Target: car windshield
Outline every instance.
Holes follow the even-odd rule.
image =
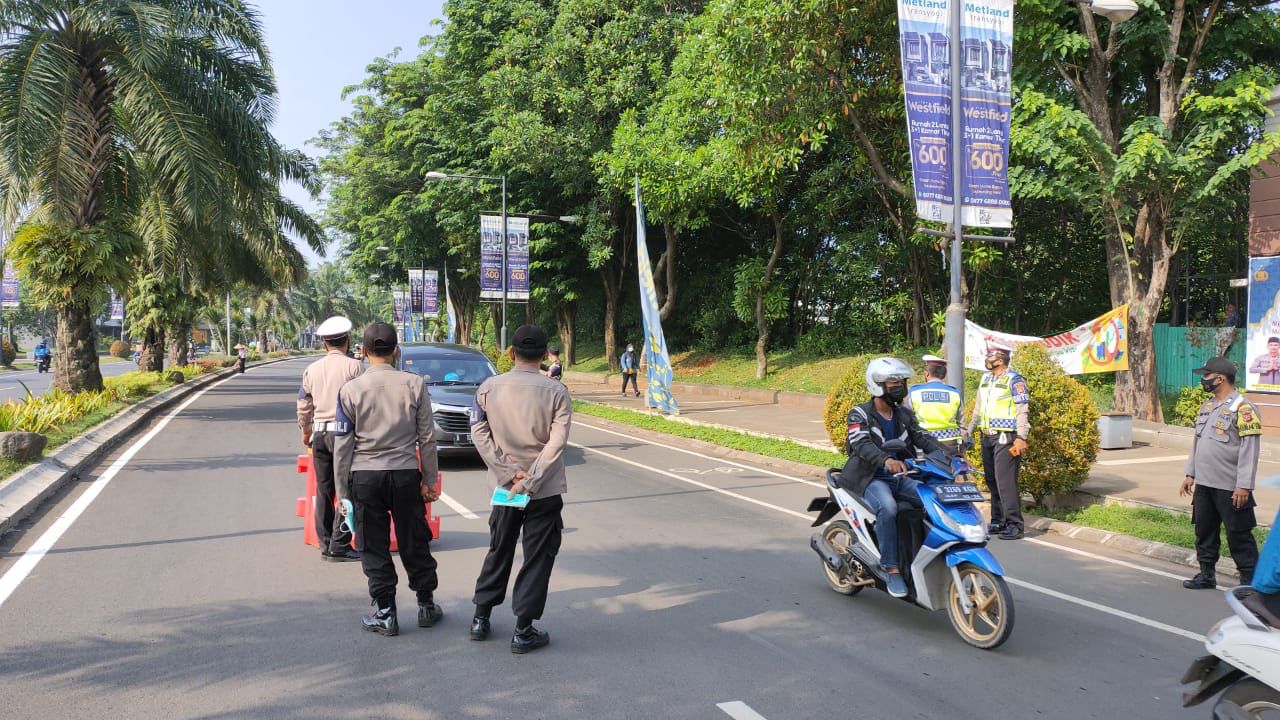
[[[412,354],[406,353],[403,362],[403,369],[429,378],[428,385],[477,385],[495,373],[487,359],[480,357],[469,357],[462,355],[444,355]]]

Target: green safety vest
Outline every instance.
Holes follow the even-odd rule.
[[[983,376],[979,386],[976,400],[979,416],[979,428],[986,432],[1017,432],[1018,405],[1027,403],[1027,392],[1025,380],[1012,369],[997,378],[988,373]]]
[[[912,387],[909,393],[912,409],[915,413],[922,429],[928,431],[940,442],[958,442],[963,434],[956,421],[961,405],[961,395],[957,390],[941,382],[932,382]]]

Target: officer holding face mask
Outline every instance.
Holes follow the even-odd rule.
[[[1244,585],[1251,583],[1259,552],[1252,530],[1256,525],[1253,492],[1259,460],[1262,427],[1257,408],[1235,390],[1236,367],[1228,358],[1216,357],[1192,372],[1201,376],[1202,387],[1214,396],[1201,406],[1196,421],[1193,447],[1185,468],[1185,477],[1180,490],[1181,495],[1191,495],[1196,539],[1196,549],[1200,572],[1182,584],[1189,589],[1211,589],[1216,587],[1215,567],[1220,555],[1220,528],[1225,526],[1228,544]]]

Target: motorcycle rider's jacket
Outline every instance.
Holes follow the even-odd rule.
[[[898,431],[897,438],[885,438],[880,417],[873,400],[852,408],[847,417],[846,451],[849,456],[841,475],[846,488],[860,497],[891,455],[881,450],[886,440],[897,439],[905,441],[913,458],[917,449],[923,450],[933,463],[941,468],[949,467],[944,448],[930,433],[922,429],[914,413],[903,407],[895,407],[893,425]]]

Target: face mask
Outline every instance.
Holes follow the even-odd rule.
[[[631,345],[627,346],[627,351],[629,352],[633,352],[634,350],[633,346],[629,346]]]
[[[908,393],[906,386],[899,386],[892,388],[886,389],[884,397],[886,401],[895,406],[900,404],[906,397]]]
[[[999,361],[988,358],[984,362],[984,366],[986,370],[990,371],[995,369],[1000,366]]]
[[[1215,378],[1201,378],[1201,385],[1204,390],[1208,392],[1214,392],[1219,384],[1219,379]]]

